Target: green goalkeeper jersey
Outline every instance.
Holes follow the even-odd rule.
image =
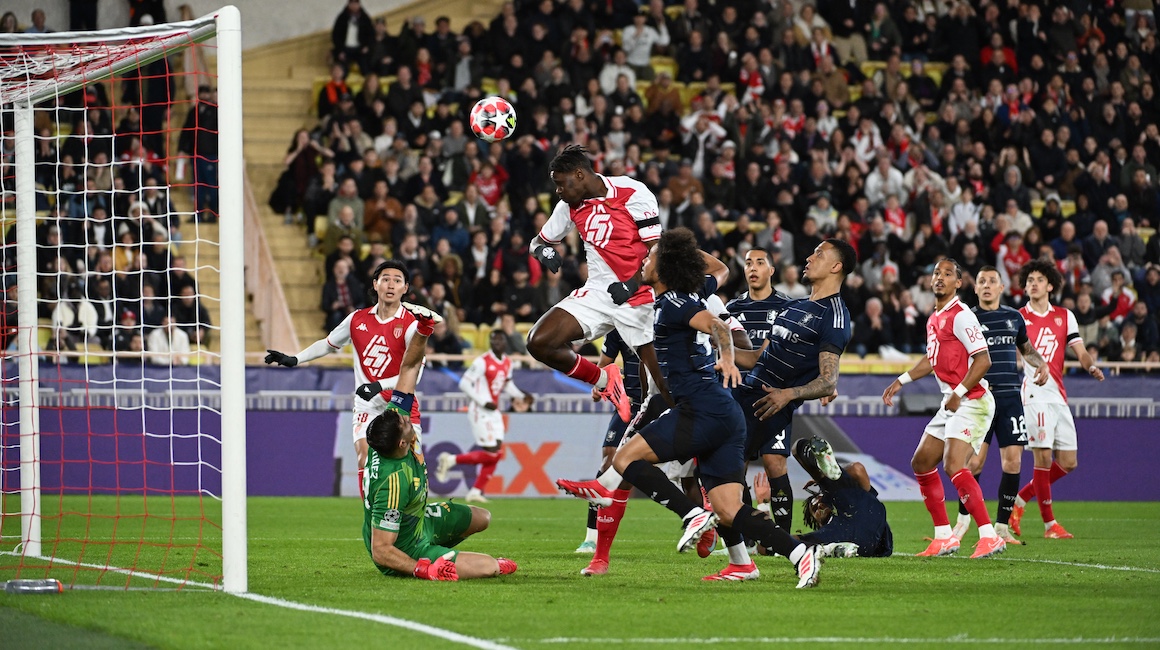
[[[428,491],[426,466],[420,449],[413,448],[403,458],[386,458],[371,448],[368,452],[364,483],[365,491],[363,537],[368,553],[372,548],[372,532],[375,528],[398,535],[394,546],[414,557],[410,552],[425,542],[424,517]],[[393,392],[386,409],[409,416],[413,402],[413,395]]]

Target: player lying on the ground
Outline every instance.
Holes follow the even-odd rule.
[[[415,316],[401,305],[402,298],[409,292],[409,271],[400,260],[388,260],[381,263],[373,272],[371,287],[377,297],[377,305],[352,312],[330,333],[293,356],[274,350],[267,350],[266,363],[292,367],[339,351],[349,344],[353,346],[355,385],[360,387],[376,381],[383,391],[393,388],[400,372],[399,364],[414,335],[416,324]],[[366,429],[371,419],[384,412],[390,395],[383,392],[359,389],[353,403],[353,437],[358,460],[358,481],[362,490],[367,454]],[[413,404],[412,420],[417,438],[422,436],[418,404]]]
[[[741,410],[727,389],[740,383],[740,374],[733,362],[733,342],[728,326],[705,308],[701,298],[716,291],[717,279],[705,271],[721,272],[722,263],[698,250],[695,237],[687,228],[678,228],[664,233],[643,266],[644,281],[660,293],[654,323],[656,352],[676,405],[647,425],[615,454],[612,468],[596,481],[556,481],[562,490],[603,507],[612,504],[613,492],[624,479],[681,517],[685,528],[676,546],[681,553],[693,547],[705,531],[719,522],[789,558],[797,567],[799,589],[816,586],[820,568],[816,547],[804,545],[776,526],[769,517],[741,501],[745,468],[744,447],[745,443],[744,420]],[[696,458],[700,476],[714,510],[706,511],[675,486],[655,464],[673,460],[684,461]],[[714,367],[714,357],[704,335],[712,335],[720,353],[719,366],[725,381],[719,383]]]
[[[491,513],[481,508],[447,502],[427,503],[428,492],[426,467],[411,416],[415,389],[428,337],[441,317],[425,307],[407,304],[417,319],[417,328],[403,356],[397,379],[384,412],[375,418],[367,429],[368,459],[364,482],[364,543],[376,566],[386,575],[412,575],[420,579],[450,581],[461,579],[491,577],[513,573],[518,568],[513,561],[477,553],[454,551],[453,547],[469,536],[488,528]],[[381,390],[376,381],[359,388]]]
[[[490,350],[474,360],[459,382],[459,388],[472,400],[467,411],[476,445],[482,449],[455,455],[444,452],[437,459],[436,477],[441,482],[447,482],[450,469],[459,464],[478,464],[480,468],[475,482],[463,499],[467,502],[487,503],[483,493],[503,456],[502,447],[507,425],[504,415],[498,410],[501,397],[505,395],[515,399],[527,400],[529,407],[533,398],[516,387],[512,381],[512,359],[506,354],[508,345],[507,335],[499,328],[490,333]]]
[[[889,557],[892,552],[892,533],[887,520],[886,508],[878,498],[864,466],[857,462],[841,467],[834,458],[833,451],[828,442],[816,435],[808,439],[801,438],[793,444],[793,456],[812,478],[806,489],[816,486],[817,490],[803,502],[803,516],[806,526],[814,530],[798,537],[805,543],[821,545],[826,557]]]

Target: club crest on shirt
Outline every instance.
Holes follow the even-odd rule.
[[[770,310],[767,317],[767,322],[772,323],[774,322],[777,316],[777,310]]]
[[[947,321],[946,317],[941,317],[939,320],[939,329],[941,329],[945,327]]]
[[[813,314],[805,313],[802,318],[800,322],[801,325],[808,327],[811,321],[816,318]]]
[[[1015,330],[1016,328],[1013,321],[1009,319],[1006,321],[1006,325],[1009,330]]]
[[[404,330],[404,328],[402,327],[395,327],[393,331],[393,334],[395,338],[397,338],[401,337]]]
[[[1064,320],[1060,317],[1055,317],[1054,320],[1056,326],[1062,326]]]

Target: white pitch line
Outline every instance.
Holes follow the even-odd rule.
[[[688,644],[693,645],[742,644],[831,643],[856,644],[898,644],[919,645],[958,644],[983,645],[1021,643],[1041,645],[1137,644],[1157,644],[1160,638],[1118,637],[1029,638],[1023,639],[1001,638],[973,638],[963,635],[943,638],[845,637],[724,637],[696,638],[598,638],[564,637],[538,639],[526,638],[497,639],[497,641],[533,644],[654,645]]]
[[[477,648],[488,650],[516,650],[512,647],[499,642],[473,637],[416,622],[385,615],[311,605],[250,593],[232,594],[239,598],[299,611],[336,615],[375,622],[402,628]]]
[[[1120,566],[1042,559],[1009,557],[1005,555],[1004,556],[991,558],[997,561],[1007,561],[1031,563],[1037,563],[1095,569],[1113,571],[1134,572],[1160,574],[1160,569],[1144,567]],[[962,556],[951,556],[955,559],[963,560],[969,558]]]
[[[27,555],[12,552],[0,551],[0,555],[5,555],[21,557],[29,557],[54,563],[96,569],[137,578],[152,580],[185,586],[195,587],[213,590],[219,590],[220,586],[214,584],[169,577],[154,573],[137,571],[113,566],[73,561],[54,557]]]

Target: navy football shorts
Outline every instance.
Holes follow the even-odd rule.
[[[995,401],[995,412],[991,426],[985,437],[985,442],[991,444],[993,437],[997,437],[998,443],[1000,448],[1012,446],[1026,446],[1028,441],[1024,411],[1021,396],[1017,394],[993,394]]]
[[[716,390],[709,389],[693,397],[678,400],[677,406],[671,408],[643,429],[641,434],[662,463],[673,460],[683,462],[696,458],[702,484],[707,491],[727,483],[744,483],[746,464],[744,454],[744,417],[739,407],[727,391],[718,386]]]

